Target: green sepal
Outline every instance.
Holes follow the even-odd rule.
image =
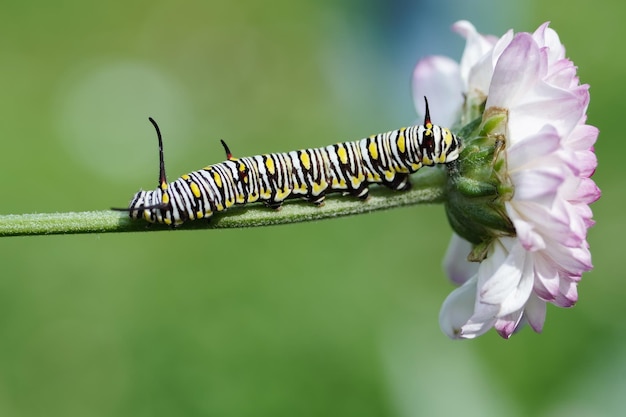
[[[506,157],[506,126],[509,118],[506,109],[491,108],[486,110],[482,118],[478,118],[461,129],[458,134],[463,138],[463,148],[457,161],[448,165],[449,176],[447,190],[446,211],[450,224],[457,234],[475,245],[470,257],[478,262],[484,258],[493,239],[497,237],[515,235],[515,230],[511,221],[507,215],[504,203],[513,197],[513,187],[507,174]]]

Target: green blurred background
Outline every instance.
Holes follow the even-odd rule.
[[[550,308],[542,336],[527,328],[507,342],[492,332],[475,341],[453,342],[440,333],[437,320],[440,304],[452,288],[439,267],[450,233],[442,207],[414,207],[324,222],[247,230],[9,238],[0,239],[0,416],[322,416],[405,416],[462,414],[466,416],[617,416],[626,387],[623,263],[619,242],[624,238],[623,135],[617,135],[623,107],[626,58],[619,47],[626,36],[623,2],[534,1],[505,4],[489,1],[243,1],[227,2],[191,1],[28,2],[5,0],[0,6],[0,162],[3,178],[2,214],[94,210],[125,205],[136,190],[157,185],[157,155],[154,133],[146,118],[154,116],[163,129],[170,177],[222,160],[221,137],[240,155],[325,145],[399,127],[416,120],[408,82],[414,63],[425,54],[437,53],[460,57],[464,42],[448,29],[459,18],[471,19],[482,33],[502,34],[508,28],[529,32],[550,19],[579,69],[582,82],[592,84],[589,122],[602,130],[596,149],[601,164],[595,177],[605,196],[593,207],[598,224],[589,232],[596,270],[586,274],[580,286],[580,302],[573,310]]]

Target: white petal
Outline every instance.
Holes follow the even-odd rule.
[[[498,318],[521,309],[526,302],[532,291],[534,279],[532,256],[523,248],[518,239],[514,238],[500,238],[494,245],[494,254],[481,263],[478,274],[478,287],[479,291],[478,302],[494,305],[499,305]],[[501,259],[504,254],[506,260],[498,262],[499,257]],[[502,252],[499,256],[496,252]]]
[[[451,281],[459,285],[464,283],[478,271],[479,263],[475,262],[469,262],[467,258],[472,249],[472,244],[462,238],[455,233],[453,233],[451,240],[449,244],[445,255],[443,264],[444,270]]]
[[[466,44],[461,61],[461,73],[465,81],[469,78],[469,71],[472,67],[476,66],[478,62],[484,59],[487,54],[491,51],[497,39],[491,36],[484,36],[478,33],[473,25],[467,21],[462,20],[455,23],[452,27],[453,30],[466,38]]]
[[[524,252],[519,243],[515,242],[516,239],[510,238],[504,238],[494,241],[492,251],[484,261],[480,265],[478,273],[478,278],[479,298],[481,302],[494,305],[499,305],[508,297],[511,288],[516,286],[520,279],[524,260]]]
[[[524,315],[526,319],[535,332],[539,333],[542,331],[545,319],[546,313],[546,302],[533,295],[529,299],[527,303],[525,308]]]
[[[443,56],[432,56],[420,60],[414,70],[412,80],[413,99],[418,114],[423,116],[425,112],[424,95],[428,98],[429,106],[434,123],[444,126],[452,126],[459,121],[461,107],[463,103],[463,94],[464,84],[460,74],[459,65],[451,59]]]
[[[442,331],[451,338],[455,339],[464,338],[473,338],[482,334],[490,329],[495,321],[494,317],[497,307],[491,307],[487,306],[484,308],[491,308],[491,311],[484,314],[484,320],[470,320],[470,318],[475,318],[476,282],[476,277],[473,277],[462,286],[454,290],[445,300],[440,311],[439,320]]]
[[[474,306],[476,294],[476,278],[468,280],[463,286],[456,289],[447,297],[442,306],[440,311],[439,320],[440,326],[443,332],[451,338],[459,338],[462,326],[467,323],[474,311]]]
[[[491,329],[495,325],[496,319],[491,316],[483,320],[475,321],[477,320],[470,320],[461,328],[460,337],[466,339],[471,339],[479,336],[485,333]]]

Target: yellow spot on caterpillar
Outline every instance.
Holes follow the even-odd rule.
[[[425,165],[433,165],[433,162],[428,156],[424,155],[422,157],[422,164]]]
[[[445,149],[447,149],[451,144],[453,140],[452,134],[449,129],[445,128],[442,131],[443,138],[445,145]],[[445,163],[446,161],[447,156],[445,152],[442,152],[437,160],[437,162],[441,163]]]
[[[162,196],[162,198],[161,202],[164,204],[168,204],[170,200],[169,197],[170,196],[166,193],[165,192]]]
[[[397,140],[397,144],[398,150],[402,153],[404,153],[406,149],[405,144],[405,140],[404,131],[402,130]]]
[[[357,189],[362,182],[362,179],[359,177],[352,177],[351,180],[351,184],[353,189]]]
[[[239,168],[239,172],[240,178],[242,178],[245,184],[249,182],[247,173],[246,172],[246,168],[245,164],[241,163],[240,162]]]
[[[199,219],[203,218],[204,217],[204,213],[201,211],[197,211],[196,214],[196,218]]]
[[[166,225],[171,225],[172,221],[170,220],[172,219],[166,218],[163,220]]]
[[[198,186],[195,182],[191,182],[189,185],[191,190],[193,194],[196,198],[200,198],[201,197],[201,193],[199,188]]]
[[[346,186],[346,182],[344,179],[338,180],[337,178],[333,178],[332,187],[335,189],[343,189],[347,188]]]
[[[271,157],[267,157],[265,164],[269,173],[272,174],[276,173],[275,172],[275,165],[273,160]]]
[[[250,203],[258,201],[259,195],[256,193],[252,193],[248,195],[248,202],[250,202]]]
[[[213,173],[215,184],[216,184],[218,188],[222,188],[223,184],[222,183],[221,177],[218,172],[214,172],[214,175]]]
[[[227,208],[229,208],[233,206],[235,202],[231,199],[227,199],[225,202],[226,209]]]
[[[339,157],[340,161],[342,164],[346,164],[348,163],[348,159],[346,149],[342,146],[341,145],[337,151],[337,156]]]
[[[369,145],[368,150],[369,148],[369,153],[372,159],[376,160],[377,158],[378,160],[378,149],[376,143],[377,142],[372,141]]]
[[[267,200],[271,198],[271,194],[270,190],[261,189],[260,191],[260,195],[262,199]]]
[[[164,191],[168,189],[168,184],[165,182],[163,182],[163,184],[162,182],[160,186],[161,190],[163,190]]]
[[[385,176],[385,179],[388,181],[392,181],[395,177],[395,172],[390,170],[384,172]]]
[[[146,221],[150,221],[151,218],[150,213],[148,210],[144,210],[143,212],[143,216]]]
[[[312,193],[315,197],[316,196],[318,195],[327,188],[328,184],[324,181],[323,181],[320,183],[319,184],[314,182],[312,185]]]
[[[223,211],[224,210],[224,206],[220,203],[217,203],[216,205],[216,209],[219,213],[219,211]]]
[[[276,201],[282,201],[287,198],[291,191],[287,188],[286,188],[282,190],[277,190],[275,198]]]
[[[190,176],[187,174],[185,174],[180,177],[185,180],[189,180]]]
[[[236,197],[236,202],[241,204],[242,203],[246,203],[245,196],[242,194],[238,194]]]
[[[311,166],[309,155],[305,152],[302,152],[300,155],[300,159],[303,166],[306,170],[309,170]]]
[[[369,182],[380,182],[381,178],[379,174],[377,173],[370,173],[372,172],[368,173],[367,178]]]
[[[414,172],[418,170],[422,167],[422,164],[420,163],[413,163],[415,164],[411,164],[411,168],[413,171]]]

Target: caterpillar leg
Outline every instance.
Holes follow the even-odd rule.
[[[305,199],[319,207],[320,207],[324,205],[325,195],[324,193],[321,194],[316,196],[310,195],[306,196]]]
[[[369,189],[367,186],[363,186],[356,189],[352,189],[346,194],[348,194],[363,201],[367,200],[369,197]]]
[[[410,179],[409,174],[403,173],[397,173],[392,181],[388,181],[382,182],[385,186],[398,191],[408,191],[411,187]]]
[[[265,204],[265,206],[272,209],[277,211],[281,209],[282,207],[283,202],[282,201],[278,202],[274,201],[267,201],[263,203]]]

